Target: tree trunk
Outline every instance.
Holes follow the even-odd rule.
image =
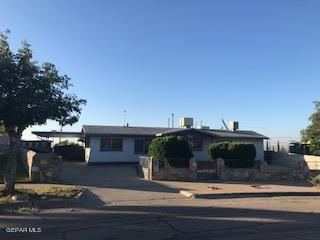
[[[20,145],[21,137],[21,135],[16,128],[12,127],[8,128],[6,126],[6,131],[8,135],[9,139],[9,145],[8,158],[6,168],[4,175],[4,193],[8,195],[10,194],[14,194],[15,188],[15,181],[17,162],[17,158]]]

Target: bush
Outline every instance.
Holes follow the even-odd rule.
[[[309,145],[297,142],[293,142],[295,143],[291,143],[289,147],[289,151],[290,153],[303,154],[303,155],[307,154],[307,155],[311,154],[310,147]]]
[[[320,150],[316,150],[312,153],[316,156],[320,156]]]
[[[188,141],[184,138],[180,136],[168,136],[166,137],[159,137],[152,140],[150,144],[149,149],[148,155],[159,159],[160,163],[160,166],[164,166],[165,159],[169,162],[171,166],[178,167],[189,167],[189,160],[194,156],[190,148]]]
[[[310,179],[311,181],[314,186],[320,188],[320,175],[316,175],[318,176],[312,177]]]
[[[222,142],[218,143],[214,143],[209,146],[209,157],[212,161],[218,158],[223,158],[225,161],[225,165],[232,168],[243,168],[252,167],[254,164],[254,160],[256,156],[256,150],[253,144],[242,142]]]

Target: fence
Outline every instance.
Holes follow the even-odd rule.
[[[58,154],[59,155],[65,160],[80,161],[84,161],[85,159],[85,151],[83,147],[78,145],[66,145],[60,146],[56,145],[58,146],[54,146],[54,153]]]

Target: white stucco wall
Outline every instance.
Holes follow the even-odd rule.
[[[134,137],[122,137],[123,141],[123,146],[122,151],[100,151],[100,137],[90,137],[90,147],[89,145],[90,151],[90,155],[88,158],[89,162],[93,163],[96,162],[96,163],[103,162],[138,162],[139,160],[139,154],[134,154]]]
[[[122,151],[100,151],[100,137],[90,137],[90,146],[86,148],[86,158],[85,156],[87,162],[95,163],[104,162],[138,162],[140,154],[134,154],[134,143],[135,137],[123,137],[123,147]],[[210,144],[214,142],[214,141],[207,140],[203,142],[203,151],[195,151],[193,152],[195,160],[204,161],[208,161],[208,148]],[[240,140],[246,142],[253,143],[256,149],[256,160],[264,160],[264,148],[262,139],[257,139],[255,140]]]
[[[255,140],[246,140],[246,142],[251,143],[253,143],[256,149],[256,156],[255,160],[257,161],[264,160],[264,148],[263,139],[259,139]]]
[[[194,159],[198,161],[208,161],[209,157],[208,156],[208,149],[210,144],[214,142],[212,141],[205,140],[204,142],[203,140],[203,151],[193,151]]]

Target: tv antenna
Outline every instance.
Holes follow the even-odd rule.
[[[224,120],[223,119],[222,117],[222,122],[226,129],[227,130],[229,130]]]
[[[123,112],[123,125],[125,128],[126,124],[126,113],[127,113],[125,109]]]

